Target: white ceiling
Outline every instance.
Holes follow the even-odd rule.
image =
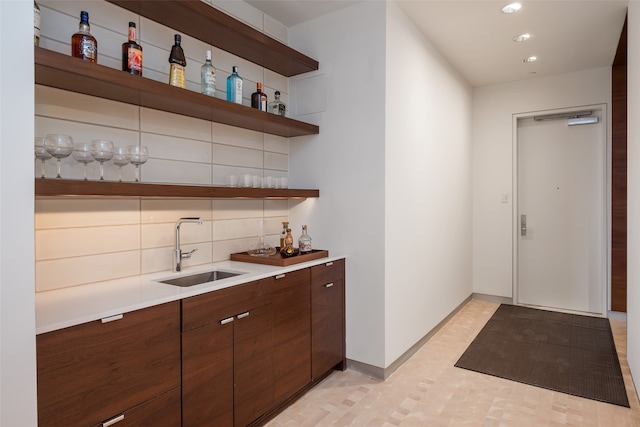
[[[424,33],[431,42],[472,86],[481,86],[607,66],[612,64],[626,13],[627,1],[607,0],[521,0],[523,7],[519,12],[509,15],[501,13],[501,8],[512,0],[387,0],[396,2]],[[343,0],[246,0],[251,4],[280,22],[289,27],[358,2]],[[516,43],[512,39],[521,33],[529,33],[533,36],[528,42]],[[522,63],[523,59],[531,55],[539,57],[535,63]]]

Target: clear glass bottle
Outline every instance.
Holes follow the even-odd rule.
[[[39,46],[40,36],[40,30],[41,12],[39,7],[37,3],[34,1],[34,46]]]
[[[263,220],[258,220],[259,224],[260,233],[257,244],[249,250],[247,252],[249,255],[259,257],[268,257],[277,253],[276,249],[267,243],[266,243],[263,231]]]
[[[135,22],[129,22],[128,35],[128,41],[122,44],[122,70],[135,75],[142,75],[142,47],[136,42],[136,26]]]
[[[210,96],[215,96],[216,86],[216,82],[215,69],[211,61],[212,58],[210,50],[207,50],[205,62],[201,68],[201,93]]]
[[[270,102],[268,106],[268,111],[274,114],[280,115],[281,116],[285,116],[286,114],[286,105],[282,102],[280,98],[281,94],[279,91],[276,91],[274,95],[274,101]]]
[[[285,239],[287,232],[288,227],[289,229],[289,222],[285,221],[282,222],[283,227],[280,237],[280,248],[281,250],[284,248],[285,244]]]
[[[243,81],[242,77],[238,74],[237,70],[237,66],[233,66],[232,73],[227,79],[227,101],[242,104],[242,99]]]
[[[262,90],[262,83],[258,82],[256,91],[251,96],[251,107],[258,109],[262,111],[267,111],[267,98],[266,94]]]
[[[72,49],[72,56],[93,62],[97,62],[98,54],[98,47],[97,40],[90,33],[90,29],[88,13],[87,11],[81,11],[81,17],[79,25],[79,31],[72,35],[72,41],[71,45]]]
[[[300,254],[308,253],[312,252],[312,241],[311,237],[307,234],[307,225],[303,225],[302,228],[302,233],[298,240],[298,245]]]
[[[178,34],[174,34],[174,41],[169,58],[170,68],[170,79],[169,84],[173,86],[184,88],[186,87],[186,82],[184,70],[186,66],[186,60],[183,49],[180,44],[181,42],[181,36]]]

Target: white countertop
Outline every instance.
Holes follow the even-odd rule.
[[[283,267],[233,261],[224,261],[187,268],[178,273],[166,271],[150,274],[37,293],[35,297],[36,311],[36,333],[39,334],[95,320],[197,295],[256,280],[325,263],[344,258],[342,255],[328,257]],[[160,283],[158,281],[212,270],[222,270],[243,273],[237,276],[189,287],[182,287]]]

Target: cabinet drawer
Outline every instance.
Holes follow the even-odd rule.
[[[121,318],[116,317],[107,322],[95,321],[36,336],[39,427],[93,425],[136,406],[180,385],[180,304],[176,301],[124,314]]]
[[[151,400],[93,426],[94,427],[136,427],[143,426],[166,427],[173,427],[180,426],[181,420],[181,395],[180,386]]]
[[[201,295],[186,298],[182,300],[182,331],[184,332],[216,322],[233,316],[252,308],[265,304],[267,300],[265,297],[265,287],[259,285],[259,282],[254,281],[211,292]]]
[[[333,261],[312,267],[311,269],[312,275],[312,283],[319,283],[324,284],[339,280],[344,279],[345,266],[345,262],[344,258],[339,260]]]

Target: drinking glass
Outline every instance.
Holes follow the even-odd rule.
[[[83,164],[84,180],[86,181],[88,180],[87,175],[87,164],[94,161],[91,150],[91,143],[75,143],[74,148],[73,155],[74,159]]]
[[[45,177],[45,164],[46,160],[53,158],[46,149],[44,145],[44,138],[40,137],[35,137],[35,142],[34,147],[35,157],[40,160],[41,164],[41,178],[44,179]]]
[[[145,163],[148,159],[148,150],[146,146],[130,145],[129,144],[127,158],[131,164],[135,165],[135,182],[140,182],[140,175],[139,166]]]
[[[44,141],[44,145],[47,152],[53,157],[57,159],[57,174],[56,178],[61,179],[61,159],[69,156],[73,150],[73,140],[71,136],[58,134],[46,134]]]
[[[120,146],[122,147],[116,147],[114,151],[113,163],[119,168],[119,182],[122,182],[122,166],[129,164],[129,159],[127,158],[128,148]]]
[[[104,181],[104,162],[109,161],[114,155],[114,146],[112,141],[104,140],[93,140],[91,144],[91,153],[94,159],[100,163],[100,179],[98,180]]]

